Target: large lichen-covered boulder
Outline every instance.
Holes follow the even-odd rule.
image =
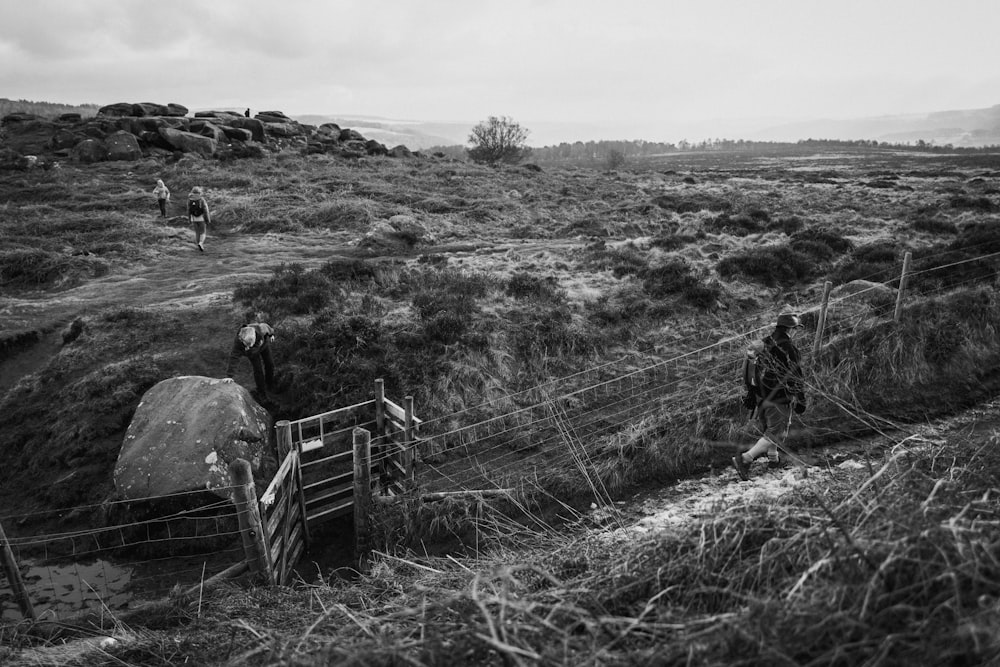
[[[107,150],[102,141],[95,139],[85,139],[74,146],[71,152],[74,159],[79,162],[87,164],[103,161],[107,158]]]
[[[114,484],[120,498],[127,500],[140,500],[199,490],[207,490],[228,498],[229,464],[237,459],[248,460],[258,486],[266,485],[276,468],[272,419],[268,412],[253,400],[248,391],[231,380],[194,376],[180,376],[161,381],[145,393],[128,428],[114,471]]]

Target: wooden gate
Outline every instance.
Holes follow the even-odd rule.
[[[353,513],[355,504],[355,451],[354,430],[360,428],[372,432],[367,463],[371,481],[369,493],[399,494],[413,477],[415,440],[421,421],[413,415],[413,397],[407,396],[401,406],[385,398],[382,380],[375,380],[375,398],[365,402],[294,421],[280,421],[275,425],[280,463],[278,471],[260,499],[267,548],[276,583],[287,583],[295,563],[308,546],[310,531],[324,522]]]

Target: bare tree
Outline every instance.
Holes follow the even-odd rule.
[[[528,155],[531,149],[525,146],[529,131],[523,128],[511,118],[504,116],[498,117],[490,116],[487,120],[479,123],[473,128],[468,140],[473,146],[468,152],[469,158],[476,162],[492,164],[499,162],[516,163]]]

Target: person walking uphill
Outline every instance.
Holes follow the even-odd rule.
[[[275,387],[275,374],[270,345],[274,338],[274,329],[266,323],[252,323],[240,328],[234,341],[229,357],[226,369],[226,377],[232,378],[235,366],[242,355],[248,358],[252,366],[258,402],[264,403],[268,400],[267,389]]]
[[[209,208],[203,196],[203,189],[199,186],[194,186],[188,196],[188,213],[189,221],[193,227],[195,235],[195,242],[200,251],[204,251],[204,243],[207,231],[207,225],[211,223]]]
[[[170,194],[169,190],[165,185],[163,181],[158,179],[156,182],[156,186],[153,191],[153,193],[157,199],[161,215],[161,217],[166,217],[166,210],[167,204],[170,198]]]
[[[799,351],[792,341],[793,334],[802,326],[797,315],[783,312],[777,319],[774,331],[762,340],[762,348],[756,359],[757,377],[756,404],[762,435],[750,449],[733,457],[732,462],[740,478],[745,481],[749,479],[749,467],[755,459],[766,454],[770,468],[780,468],[778,448],[783,448],[790,424],[792,409],[799,415],[805,411],[806,405]]]

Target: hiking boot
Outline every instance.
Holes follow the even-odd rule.
[[[204,252],[204,248],[202,243],[200,242],[196,244],[198,245],[197,246],[200,251]]]
[[[746,463],[743,461],[742,454],[732,457],[732,463],[742,481],[749,481],[749,469]]]

